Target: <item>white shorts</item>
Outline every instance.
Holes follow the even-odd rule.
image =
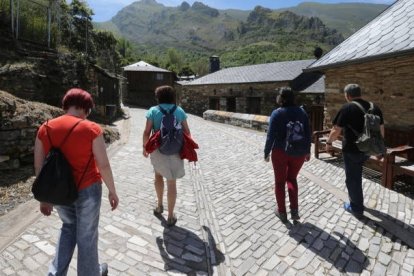
[[[153,166],[155,171],[164,177],[168,180],[173,180],[181,178],[185,175],[184,164],[184,160],[180,158],[179,154],[169,155],[165,155],[159,152],[158,149],[150,154],[151,163]]]

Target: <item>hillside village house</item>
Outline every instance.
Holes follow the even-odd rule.
[[[407,143],[414,145],[414,20],[414,2],[410,0],[398,0],[381,14],[353,35],[314,63],[304,71],[311,72],[320,72],[325,74],[325,84],[326,88],[325,103],[327,108],[326,119],[328,128],[334,116],[345,101],[342,90],[347,83],[357,83],[361,85],[365,98],[378,104],[384,113],[386,132],[386,141],[388,146],[395,146]]]
[[[93,86],[90,91],[93,95],[95,100],[95,110],[99,115],[107,120],[107,122],[111,122],[116,116],[116,115],[121,113],[121,97],[125,90],[125,80],[122,76],[115,75],[95,65],[93,73],[89,78],[93,81]]]
[[[317,111],[313,117],[318,113],[323,116],[323,111],[324,85],[324,77],[318,73],[303,73],[303,69],[311,64],[316,60],[299,60],[297,61],[290,61],[235,67],[223,69],[190,82],[178,82],[177,89],[179,92],[180,103],[186,111],[201,116],[205,110],[218,110],[241,113],[264,115],[269,116],[276,105],[277,89],[284,86],[291,86],[294,90],[299,92],[298,103],[306,105],[308,109]],[[317,122],[313,123],[314,125],[313,129],[318,130],[322,128],[322,120],[319,115]]]
[[[128,85],[127,92],[124,96],[125,103],[130,104],[136,105],[142,107],[149,107],[156,104],[156,101],[154,93],[156,87],[163,85],[168,85],[172,86],[175,80],[174,73],[165,69],[159,68],[143,61],[142,61],[123,67],[124,75],[128,81]]]

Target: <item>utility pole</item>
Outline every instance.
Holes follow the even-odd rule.
[[[15,35],[14,20],[14,1],[12,0],[10,0],[10,6],[11,22],[11,26],[12,36],[14,39]]]
[[[88,55],[88,22],[87,17],[84,17],[85,21],[86,28],[85,41],[85,54],[87,58]]]
[[[59,1],[60,0],[56,0],[54,1],[55,5],[55,18],[57,25],[57,32],[56,43],[56,47],[58,47],[60,45],[61,41],[61,7]]]
[[[49,49],[51,45],[51,8],[50,5],[47,9],[48,23],[48,36],[47,43]]]
[[[20,15],[20,0],[17,0],[17,4],[16,19],[16,39],[18,39],[19,33],[19,23],[20,19],[19,21]]]

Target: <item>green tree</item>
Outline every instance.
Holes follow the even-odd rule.
[[[92,30],[93,30],[92,19],[93,11],[88,7],[86,2],[78,0],[72,0],[67,9],[67,13],[65,14],[67,22],[66,29],[67,34],[68,32],[69,38],[66,43],[69,48],[75,50],[79,52],[83,52],[87,55],[91,55],[92,57],[95,55],[94,48]]]
[[[121,38],[117,40],[117,50],[119,53],[121,57],[121,65],[124,66],[136,61],[137,58],[135,56],[136,48],[135,50],[133,46],[130,42],[130,41],[122,37]]]
[[[169,48],[167,51],[167,55],[166,66],[168,70],[172,71],[177,73],[180,72],[183,66],[183,58],[179,52],[175,49],[173,48]]]
[[[179,75],[182,76],[189,76],[194,75],[194,73],[190,66],[188,64],[183,67],[182,68],[179,72]]]
[[[117,44],[117,40],[111,32],[103,31],[93,31],[93,41],[96,52],[96,58],[98,65],[104,68],[109,69],[115,72],[119,72],[121,63],[121,57],[120,53],[116,50]]]
[[[205,75],[209,73],[209,63],[207,58],[199,58],[190,64],[190,66],[192,70],[196,75],[201,76]]]
[[[119,52],[123,58],[127,58],[127,54],[128,56],[131,50],[131,43],[126,39],[122,37],[122,38],[119,39],[117,44],[117,48]]]

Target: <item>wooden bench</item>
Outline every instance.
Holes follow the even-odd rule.
[[[383,159],[378,159],[374,156],[371,155],[367,163],[376,170],[381,171],[381,185],[390,189],[393,187],[395,176],[403,174],[411,176],[414,176],[414,162],[410,159],[414,152],[414,147],[409,145],[396,146],[388,149]],[[325,130],[321,131],[317,131],[313,132],[314,154],[315,158],[319,159],[319,154],[323,153],[327,153],[326,148],[326,141],[330,130]],[[342,144],[341,140],[337,140],[332,143],[332,151],[328,153],[333,156],[338,155],[342,153]]]
[[[414,147],[407,145],[396,147],[391,149],[387,149],[386,163],[387,171],[385,183],[385,187],[392,189],[395,181],[395,177],[399,175],[406,175],[414,177],[414,163],[411,159],[411,157],[414,153]]]
[[[385,140],[387,145],[391,148],[387,152],[387,165],[389,166],[388,171],[387,180],[388,188],[392,189],[394,183],[395,177],[399,175],[404,175],[412,177],[408,180],[410,184],[414,184],[414,127],[412,126],[405,127],[391,126],[386,126],[385,131]],[[400,145],[406,145],[404,146],[398,146]]]

